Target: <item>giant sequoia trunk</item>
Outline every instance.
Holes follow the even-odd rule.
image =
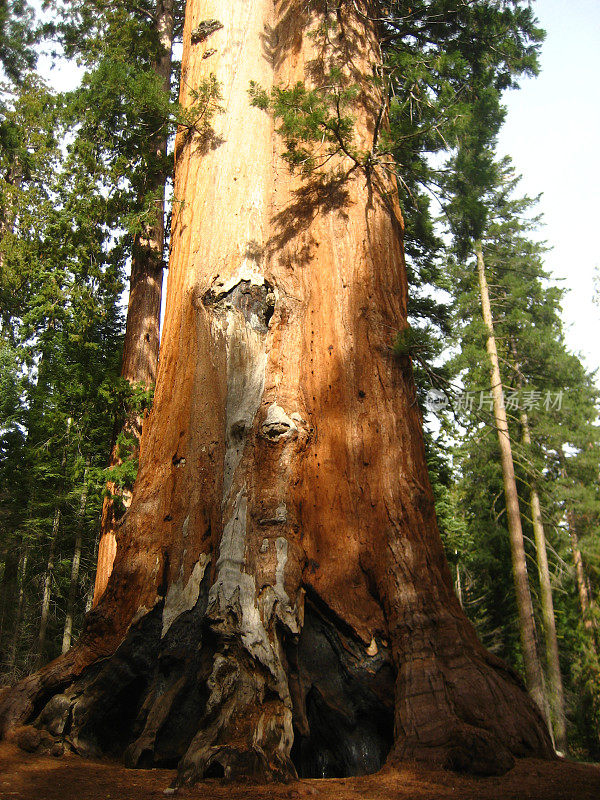
[[[142,188],[142,195],[156,195],[155,206],[141,232],[136,235],[132,253],[129,297],[121,374],[132,386],[141,386],[148,391],[154,385],[158,361],[160,318],[163,275],[163,253],[165,241],[165,185],[167,177],[164,166],[167,149],[166,137],[161,129],[159,134],[151,137],[148,142],[149,162],[153,167],[145,177]],[[131,493],[120,489],[110,480],[103,504],[93,603],[97,604],[105,589],[112,570],[117,548],[116,532],[121,522],[121,509],[130,505]],[[169,96],[171,89],[172,55],[174,23],[174,0],[156,0],[154,18],[155,29],[160,43],[161,54],[154,68],[158,77],[163,81],[164,90]],[[121,431],[132,445],[129,457],[138,458],[143,419],[134,412],[129,414]],[[108,466],[113,467],[121,463],[120,444],[115,441]],[[114,503],[114,496],[120,496],[121,503]]]
[[[402,228],[393,181],[377,170],[366,173],[341,159],[336,177],[294,178],[281,158],[270,115],[249,105],[249,80],[262,84],[321,83],[324,71],[340,63],[351,82],[364,85],[355,105],[357,147],[365,152],[372,144],[380,100],[366,79],[380,56],[366,4],[342,4],[337,27],[322,37],[309,35],[322,21],[320,5],[298,0],[189,0],[182,71],[182,101],[212,71],[222,83],[224,113],[215,118],[212,135],[180,134],[176,144],[175,208],[165,325],[154,405],[142,438],[140,470],[106,592],[88,619],[81,641],[69,652],[2,697],[0,715],[4,729],[31,719],[82,752],[122,752],[130,765],[178,765],[183,782],[206,776],[340,776],[376,771],[386,759],[417,758],[482,772],[505,771],[515,755],[551,755],[543,720],[515,674],[482,648],[456,600],[436,524],[410,362],[393,358],[391,346],[396,332],[406,324],[406,283],[402,250]]]

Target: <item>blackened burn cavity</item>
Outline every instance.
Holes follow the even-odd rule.
[[[300,778],[323,778],[346,777],[377,772],[382,766],[392,746],[395,674],[388,648],[380,644],[376,656],[369,656],[363,643],[358,641],[346,631],[336,618],[318,603],[307,600],[303,630],[297,642],[287,646],[288,663],[293,673],[290,678],[294,700],[294,743],[291,756]]]
[[[222,764],[218,760],[213,760],[205,772],[204,777],[205,779],[214,778],[221,779],[225,777],[225,770]]]
[[[209,694],[207,683],[212,671],[217,642],[205,621],[211,570],[206,570],[195,606],[175,619],[163,637],[163,600],[131,627],[125,639],[111,658],[92,665],[62,694],[54,695],[40,712],[35,724],[46,729],[83,755],[101,755],[122,756],[129,767],[162,766],[175,769],[198,731],[198,722],[204,714]]]
[[[163,637],[163,600],[133,625],[115,654],[107,661],[90,666],[64,694],[53,696],[35,722],[86,755],[123,755],[127,766],[176,768],[206,716],[210,694],[209,683],[220,641],[206,620],[211,570],[206,570],[195,606],[175,619]],[[306,599],[304,624],[301,635],[284,637],[290,689],[293,700],[294,743],[291,755],[300,778],[332,778],[374,773],[382,767],[392,745],[395,675],[388,648],[380,640],[374,656],[317,596],[309,592]],[[218,757],[213,758],[204,777],[223,777],[224,769]]]
[[[163,568],[161,582],[160,586],[158,588],[157,593],[159,597],[165,597],[168,589],[169,583],[169,571],[170,563],[169,554],[165,550],[164,555]]]
[[[216,313],[225,313],[231,309],[236,309],[241,312],[248,324],[253,328],[266,334],[275,309],[276,298],[271,284],[266,281],[261,284],[256,284],[248,280],[242,280],[228,291],[220,293],[211,289],[203,295],[204,306],[212,308]]]

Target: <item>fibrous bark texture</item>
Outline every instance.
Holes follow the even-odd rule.
[[[141,386],[148,391],[155,383],[158,359],[161,303],[163,278],[163,253],[165,242],[165,184],[167,176],[164,166],[167,150],[167,140],[162,130],[159,135],[151,136],[148,143],[149,161],[153,166],[146,176],[142,186],[142,196],[155,195],[154,208],[150,209],[148,220],[143,223],[142,231],[136,235],[132,252],[129,297],[121,374],[132,386]],[[117,548],[116,532],[121,522],[120,504],[115,504],[114,495],[120,496],[123,506],[130,506],[131,492],[118,489],[114,482],[109,481],[103,505],[93,601],[95,606],[104,592],[112,570]],[[162,80],[165,92],[170,95],[171,83],[174,18],[174,0],[156,0],[154,19],[155,28],[161,47],[161,54],[154,68],[158,77]],[[125,421],[121,432],[128,438],[132,447],[131,458],[138,458],[143,418],[132,412]],[[119,444],[115,441],[108,466],[115,467],[121,463]]]
[[[297,0],[189,0],[186,16],[182,70],[182,103],[211,71],[222,84],[223,108],[208,136],[181,131],[176,143],[175,203],[166,315],[154,406],[143,434],[138,478],[106,592],[88,619],[82,639],[69,653],[25,681],[0,701],[3,728],[32,719],[82,752],[124,752],[129,765],[178,764],[181,782],[214,776],[341,776],[376,771],[386,759],[417,758],[484,773],[509,769],[515,755],[552,753],[544,723],[517,676],[482,648],[455,598],[436,523],[410,363],[393,359],[391,343],[406,321],[406,283],[402,250],[402,225],[393,183],[385,170],[364,171],[341,156],[335,172],[305,178],[288,173],[270,115],[248,104],[251,79],[265,88],[302,81],[318,87],[332,66],[342,67],[349,83],[363,85],[354,107],[356,148],[370,150],[381,102],[368,77],[380,56],[364,3],[341,5],[335,30],[323,25],[324,5]],[[214,23],[208,35],[191,37],[205,22]]]

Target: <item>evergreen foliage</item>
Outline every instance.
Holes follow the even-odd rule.
[[[544,269],[545,245],[533,237],[540,221],[535,212],[535,200],[515,195],[518,183],[509,161],[493,162],[496,179],[480,197],[485,206],[485,227],[479,230],[485,259],[520,496],[532,594],[539,599],[529,502],[533,485],[540,495],[547,538],[563,677],[566,683],[571,750],[596,757],[598,750],[597,704],[597,659],[593,631],[585,628],[579,604],[570,527],[578,516],[583,538],[597,542],[598,506],[598,393],[593,376],[586,372],[579,359],[566,348],[559,304],[564,292],[551,283]],[[464,572],[463,601],[485,644],[519,669],[521,660],[514,595],[511,590],[510,560],[501,469],[489,394],[489,368],[474,259],[452,256],[448,262],[454,288],[453,331],[456,354],[447,365],[460,385],[472,393],[471,403],[464,402],[455,420],[449,413],[443,424],[445,433],[455,444],[451,451],[456,480],[450,491],[457,497],[465,519],[462,547],[454,539],[447,542],[449,559]],[[594,598],[598,554],[584,550],[584,568]],[[522,442],[523,410],[527,415],[532,444]],[[581,480],[573,487],[578,464],[582,466]],[[459,242],[458,253],[465,253],[465,239]]]
[[[539,490],[547,533],[572,754],[600,758],[600,685],[598,591],[600,584],[599,397],[594,378],[565,344],[560,305],[563,294],[545,272],[534,199],[518,196],[518,182],[509,161],[497,158],[494,142],[503,119],[502,93],[535,72],[542,36],[530,4],[521,0],[413,0],[380,0],[376,14],[382,62],[374,65],[373,84],[383,100],[375,113],[373,148],[363,153],[355,145],[352,103],[361,88],[342,68],[330,68],[318,88],[277,86],[269,94],[255,82],[249,87],[250,103],[273,115],[289,167],[304,177],[334,173],[339,180],[359,169],[368,181],[380,170],[395,174],[405,220],[410,327],[398,334],[394,352],[401,362],[413,361],[421,403],[431,387],[448,394],[449,406],[438,417],[440,432],[427,431],[428,458],[442,531],[457,592],[485,645],[518,669],[522,667],[498,446],[489,401],[479,402],[479,391],[489,392],[489,375],[473,254],[476,239],[484,249],[506,393],[530,398],[527,411],[532,443],[523,445],[520,407],[509,409],[525,535],[534,538],[527,510],[532,485]],[[151,406],[151,394],[119,378],[124,327],[123,295],[135,238],[154,221],[158,185],[169,179],[173,158],[152,144],[173,137],[175,129],[208,138],[222,98],[215,75],[188,89],[190,102],[185,112],[175,100],[180,68],[175,65],[169,93],[153,69],[161,54],[151,0],[50,0],[44,4],[51,21],[40,28],[26,2],[9,0],[0,4],[0,58],[5,76],[0,111],[0,644],[2,680],[9,681],[59,653],[69,598],[71,562],[78,532],[83,532],[82,566],[76,587],[75,632],[80,631],[95,573],[95,545],[107,477],[120,489],[132,487],[137,470],[134,444],[126,433],[118,439],[120,462],[107,476],[106,465],[122,420]],[[58,52],[83,67],[82,85],[72,93],[56,96],[35,72],[34,43],[42,33]],[[328,2],[329,16],[317,36],[336,36],[345,2]],[[574,542],[580,550],[589,607],[582,611]],[[39,642],[44,586],[50,585],[47,631]],[[184,2],[176,3],[176,36],[182,36]],[[537,614],[537,576],[533,567],[528,571]],[[461,387],[476,394],[472,406],[460,400]]]

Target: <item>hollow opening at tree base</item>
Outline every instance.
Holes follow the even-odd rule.
[[[235,626],[221,630],[207,611],[210,577],[204,575],[194,607],[178,615],[165,629],[163,600],[131,627],[126,637],[112,656],[92,664],[70,683],[57,679],[53,697],[49,686],[40,689],[27,721],[85,757],[105,755],[122,759],[129,768],[178,768],[181,782],[190,783],[209,777],[264,780],[298,778],[344,778],[377,773],[387,762],[423,758],[451,770],[500,775],[512,766],[515,756],[546,755],[545,742],[539,720],[526,703],[522,714],[498,707],[513,731],[504,737],[464,721],[474,714],[466,704],[463,718],[448,719],[448,728],[439,729],[438,749],[421,747],[394,749],[394,727],[397,674],[387,642],[378,636],[368,645],[307,586],[301,632],[295,635],[278,625],[280,665],[286,677],[290,695],[280,695],[267,670],[246,650]],[[486,695],[474,679],[487,669],[497,679],[508,680],[499,664],[475,661],[473,677],[466,682],[469,704]],[[512,677],[505,687],[509,697],[526,699]],[[254,735],[267,720],[271,733],[256,747]],[[457,694],[457,698],[467,703],[467,695]]]
[[[394,694],[395,674],[387,648],[380,642],[376,653],[369,655],[366,648],[315,598],[306,602],[303,628],[294,652],[288,646],[288,662],[293,665],[290,680],[292,685],[297,681],[296,706],[294,710],[294,741],[291,756],[299,778],[344,778],[374,773],[381,769],[393,744]]]

